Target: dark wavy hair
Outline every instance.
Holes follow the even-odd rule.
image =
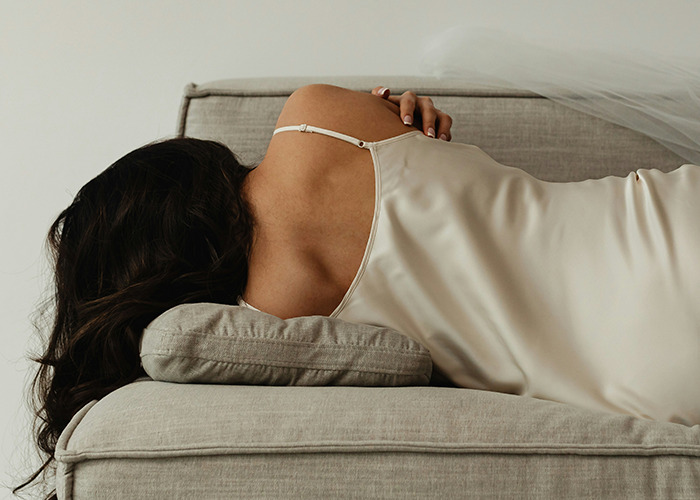
[[[243,193],[243,183],[249,171],[225,145],[211,141],[183,138],[153,143],[129,153],[84,186],[70,205],[58,217],[49,230],[48,241],[55,267],[55,287],[51,301],[53,316],[51,331],[42,356],[34,360],[40,364],[32,386],[36,416],[36,441],[45,462],[25,483],[13,490],[19,491],[40,478],[47,482],[55,475],[54,452],[59,435],[79,409],[92,400],[99,399],[145,374],[140,366],[139,345],[142,330],[161,313],[181,303],[210,302],[233,304],[245,289],[248,272],[248,256],[252,244],[253,218]],[[57,498],[52,490],[47,498]]]

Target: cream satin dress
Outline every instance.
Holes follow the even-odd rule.
[[[669,173],[641,169],[626,176],[565,183],[540,181],[522,170],[499,164],[477,147],[431,139],[416,131],[378,142],[366,142],[328,130],[304,125],[276,130],[322,133],[370,150],[375,168],[376,198],[371,232],[357,276],[331,317],[351,322],[391,327],[427,346],[437,367],[459,386],[517,394],[651,419],[693,424],[700,423],[700,167],[686,164]]]

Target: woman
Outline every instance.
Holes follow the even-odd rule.
[[[661,420],[700,424],[700,394],[694,384],[681,383],[698,377],[700,270],[694,259],[700,247],[700,227],[694,220],[699,208],[700,170],[689,165],[672,172],[638,171],[625,178],[558,184],[538,181],[521,170],[500,165],[476,147],[449,143],[451,118],[410,93],[396,99],[379,87],[373,93],[388,99],[323,85],[300,88],[286,102],[263,162],[251,171],[241,167],[226,148],[209,142],[181,140],[155,144],[129,154],[86,186],[53,225],[49,238],[56,253],[57,317],[37,381],[45,425],[39,430],[39,446],[51,457],[58,436],[77,409],[140,376],[138,345],[142,329],[160,313],[181,302],[239,303],[284,318],[307,315],[328,315],[351,321],[390,326],[429,347],[436,365],[460,386],[514,393]],[[413,108],[420,131],[410,126]]]

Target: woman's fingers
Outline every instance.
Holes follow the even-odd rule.
[[[450,116],[436,108],[432,100],[428,97],[418,97],[418,106],[422,119],[422,126],[424,134],[430,137],[447,141],[451,141],[451,132],[452,120]]]
[[[438,116],[437,111],[432,101],[429,97],[419,97],[417,100],[418,107],[422,118],[422,126],[424,134],[435,139],[437,127],[436,123]]]
[[[414,122],[414,114],[416,107],[417,102],[417,98],[416,94],[410,91],[406,91],[400,96],[399,101],[400,113],[400,117],[405,125],[412,125]]]
[[[433,138],[437,138],[448,141],[451,140],[451,132],[452,120],[449,115],[435,108],[433,101],[428,97],[419,97],[413,92],[407,91],[399,96],[392,96],[388,88],[381,86],[377,86],[370,92],[374,95],[378,96],[391,102],[399,107],[399,116],[404,124],[410,126],[414,124],[421,127],[425,135]]]
[[[412,93],[407,92],[400,96],[392,96],[390,90],[387,88],[382,86],[378,86],[371,90],[371,94],[378,96],[394,104],[399,107],[398,115],[406,125],[412,125],[414,120],[413,113],[414,113],[416,96]]]
[[[390,95],[390,91],[387,87],[379,86],[374,88],[371,92],[372,94],[380,97],[384,99],[388,99]]]
[[[451,140],[451,134],[452,118],[447,114],[441,111],[437,110],[438,120],[437,137],[442,140],[449,141]]]

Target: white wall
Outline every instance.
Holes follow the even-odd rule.
[[[21,450],[27,447],[26,412],[20,405],[30,363],[25,358],[33,331],[28,319],[48,281],[42,242],[49,224],[83,184],[124,153],[151,140],[173,133],[182,89],[186,83],[233,77],[354,74],[377,75],[418,74],[420,50],[430,36],[456,24],[498,28],[508,31],[574,39],[593,45],[640,45],[658,51],[692,55],[700,42],[696,23],[700,16],[700,3],[695,0],[682,1],[546,0],[541,1],[487,0],[422,1],[412,0],[181,1],[171,0],[32,1],[0,0],[0,113],[1,203],[0,305],[3,324],[0,375],[3,407],[0,411],[1,451],[6,474],[13,473],[23,460]],[[12,477],[7,475],[0,480],[11,484]]]

